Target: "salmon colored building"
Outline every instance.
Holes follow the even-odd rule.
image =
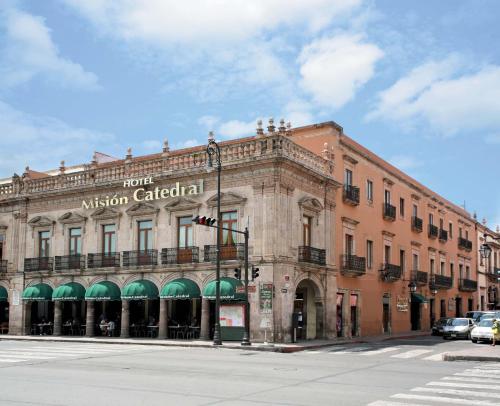
[[[467,311],[477,309],[477,242],[474,219],[462,208],[452,203],[388,163],[344,134],[340,126],[332,122],[294,129],[292,136],[293,141],[319,154],[333,159],[335,163],[334,178],[343,183],[342,193],[337,193],[336,201],[335,266],[338,270],[337,283],[337,336],[348,337],[387,334],[429,329],[434,319],[447,316],[461,316]]]

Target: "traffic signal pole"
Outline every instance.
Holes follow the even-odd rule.
[[[245,227],[244,235],[245,239],[244,243],[245,255],[244,264],[245,268],[244,272],[245,302],[245,329],[243,338],[241,344],[243,346],[250,346],[251,344],[249,337],[250,323],[249,299],[248,296],[249,272],[248,265],[248,246],[249,232],[247,227]]]

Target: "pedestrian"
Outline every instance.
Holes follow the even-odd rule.
[[[496,340],[499,340],[500,338],[500,324],[498,320],[497,319],[493,319],[492,330],[492,346],[495,346],[496,342]]]

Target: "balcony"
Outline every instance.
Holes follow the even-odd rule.
[[[53,271],[53,257],[38,257],[36,258],[25,258],[24,263],[24,272],[45,271]]]
[[[342,265],[341,272],[343,275],[356,277],[357,276],[364,275],[366,272],[366,261],[364,257],[360,257],[353,255],[346,254],[341,256],[341,263]]]
[[[360,196],[359,187],[354,186],[345,184],[343,190],[343,200],[344,202],[354,206],[358,205],[360,200]]]
[[[120,253],[112,252],[108,253],[95,253],[87,254],[87,268],[97,268],[116,267],[120,267]]]
[[[299,249],[298,260],[300,262],[304,262],[311,263],[319,265],[326,265],[326,250],[322,249],[315,248],[308,246],[299,246],[298,249]]]
[[[431,278],[430,285],[434,284],[434,285],[436,289],[449,289],[452,287],[453,283],[453,279],[450,277],[446,276],[437,274],[432,277]]]
[[[227,245],[222,245],[220,253],[220,259],[224,261],[227,260],[244,260],[244,244],[238,243],[239,244]],[[216,262],[217,254],[217,245],[204,245],[204,262]]]
[[[402,271],[401,266],[387,263],[386,263],[382,265],[382,269],[380,271],[382,280],[386,282],[393,282],[397,280],[401,279],[402,273]]]
[[[384,203],[383,206],[383,218],[390,221],[395,221],[396,217],[396,207],[388,203]]]
[[[431,238],[437,238],[439,234],[439,230],[438,227],[432,224],[429,224],[428,227],[428,237]]]
[[[8,262],[7,260],[0,260],[0,273],[5,273],[7,272],[7,268]]]
[[[428,273],[423,271],[416,270],[412,270],[411,273],[411,280],[415,282],[418,286],[423,286],[427,284],[428,282]]]
[[[162,249],[161,256],[161,263],[165,265],[170,264],[199,263],[199,247],[185,247],[183,248],[166,248]]]
[[[459,237],[458,240],[458,247],[459,249],[463,249],[469,251],[473,250],[472,249],[472,241],[469,240],[465,238]]]
[[[486,275],[490,283],[497,283],[500,276],[500,268],[495,268],[494,267],[493,272],[487,272]]]
[[[448,231],[443,229],[439,229],[439,241],[442,242],[446,242],[448,239]]]
[[[85,268],[85,255],[70,255],[66,256],[55,256],[55,271],[70,270],[80,270]]]
[[[477,291],[477,281],[472,280],[468,279],[460,279],[459,282],[459,290],[465,292],[473,292]]]
[[[126,251],[122,252],[123,264],[124,267],[143,266],[152,266],[157,265],[158,250],[143,250],[141,251]]]
[[[421,218],[414,216],[412,216],[411,222],[411,226],[412,230],[419,233],[423,231],[423,221]]]

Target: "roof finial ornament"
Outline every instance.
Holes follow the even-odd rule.
[[[92,158],[91,164],[93,165],[97,165],[97,151],[94,151]]]
[[[62,160],[60,162],[59,172],[60,174],[64,174],[65,172],[65,162],[66,161]]]
[[[128,160],[132,159],[132,148],[130,147],[128,147],[127,150],[126,160]]]
[[[324,159],[329,159],[329,154],[328,143],[326,142],[325,141],[322,153]]]
[[[163,153],[168,153],[169,151],[169,145],[168,140],[166,137],[163,142]]]
[[[274,120],[271,116],[271,118],[269,118],[269,124],[267,128],[268,129],[268,133],[272,134],[273,133],[275,132]]]
[[[280,135],[285,135],[286,132],[285,121],[282,117],[280,120],[280,125],[278,129]]]
[[[258,138],[262,137],[264,134],[263,126],[262,124],[262,120],[258,119],[257,122],[256,137]]]
[[[286,134],[287,136],[291,136],[291,130],[292,128],[290,120],[288,123],[287,121],[286,128]]]
[[[487,225],[487,221],[485,217],[483,217],[482,222],[482,223],[485,227]]]
[[[473,213],[473,216],[474,220],[477,220],[477,214],[475,210]]]

